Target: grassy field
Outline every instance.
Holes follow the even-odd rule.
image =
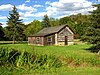
[[[38,63],[44,62],[45,59],[45,63],[43,63],[43,65],[38,67],[35,69],[34,67],[30,68],[27,69],[27,66],[24,70],[21,68],[15,67],[11,68],[10,66],[10,68],[6,68],[2,66],[0,69],[0,75],[6,75],[4,74],[9,75],[100,75],[100,61],[98,55],[95,53],[93,53],[88,50],[87,49],[91,47],[91,45],[85,44],[81,44],[69,46],[32,46],[25,44],[14,44],[16,45],[10,44],[1,44],[0,47],[6,47],[14,49],[21,51],[26,51],[30,53],[32,53],[34,49],[34,53],[39,61]],[[59,60],[61,62],[56,62]],[[38,65],[39,64],[33,63],[34,64]],[[60,65],[62,66],[59,66]]]

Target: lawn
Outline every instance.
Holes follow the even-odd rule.
[[[12,74],[17,75],[100,75],[100,61],[98,55],[95,53],[93,53],[88,50],[87,49],[91,47],[91,45],[85,44],[81,44],[69,46],[33,46],[25,44],[14,44],[16,45],[10,44],[1,44],[0,47],[7,47],[21,51],[25,50],[26,51],[30,53],[32,53],[34,49],[35,56],[36,54],[37,59],[41,64],[40,60],[43,60],[43,63],[45,59],[46,61],[46,63],[41,66],[39,66],[39,67],[35,69],[34,67],[30,69],[25,68],[24,70],[20,68],[16,67],[10,68],[3,68],[5,67],[0,68],[0,73],[5,75],[5,74],[8,75],[14,75]],[[56,62],[56,64],[56,65],[54,64],[55,67],[51,67],[49,66],[53,63],[55,62]],[[57,62],[55,61],[59,61],[58,60],[61,62],[59,63]],[[35,63],[34,63],[34,64],[38,65]],[[60,68],[59,66],[61,64]]]

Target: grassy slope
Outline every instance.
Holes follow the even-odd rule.
[[[96,60],[98,59],[97,55],[86,50],[86,49],[90,47],[90,45],[83,44],[79,45],[67,46],[37,46],[33,47],[26,44],[16,44],[14,45],[10,44],[6,44],[4,45],[0,45],[1,46],[6,46],[14,48],[21,50],[26,50],[30,52],[31,52],[32,48],[36,49],[35,50],[35,53],[38,54],[43,54],[43,55],[45,54],[50,55],[54,55],[58,57],[59,57],[59,60],[60,58],[65,65],[66,63],[66,62],[70,61],[66,59],[69,58],[73,59],[70,63],[69,65],[67,62],[67,66],[64,66],[59,69],[58,68],[58,73],[54,73],[50,74],[52,73],[49,74],[45,72],[46,73],[42,75],[68,75],[66,74],[71,75],[100,75],[100,70],[98,66],[93,65],[93,63],[97,63]],[[25,73],[27,74],[31,73],[32,75],[35,73],[32,74],[32,71],[28,72]],[[78,61],[77,63],[79,64],[78,66],[73,62]],[[80,62],[84,60],[86,62]],[[35,75],[38,75],[40,74],[36,74]]]
[[[79,62],[80,66],[75,66],[73,63],[73,61],[71,64],[67,65],[67,68],[66,66],[59,70],[61,71],[58,73],[53,74],[56,75],[99,75],[100,73],[100,69],[98,67],[92,66],[91,67],[90,62],[93,64],[92,62],[96,63],[95,60],[98,59],[97,55],[93,53],[89,52],[91,51],[85,50],[87,49],[92,46],[90,45],[85,44],[81,44],[79,45],[65,46],[47,46],[39,47],[35,47],[36,53],[42,54],[55,55],[58,57],[71,58],[72,58],[77,61],[79,61]],[[88,62],[86,64],[82,63],[80,63],[80,61],[82,61],[85,60]],[[63,61],[63,63],[66,63],[66,61]],[[50,74],[45,74],[48,75]]]

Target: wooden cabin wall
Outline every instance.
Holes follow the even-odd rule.
[[[43,43],[44,40],[43,37],[28,37],[28,40],[29,44],[38,45],[44,45],[44,41]]]
[[[73,42],[74,38],[72,33],[66,28],[62,29],[57,35],[57,40],[58,44],[65,45],[67,41],[68,42]],[[67,40],[66,41],[66,39],[67,39]]]
[[[53,34],[49,35],[44,37],[44,45],[54,45],[55,43],[55,35]],[[49,43],[48,38],[51,37],[52,41],[50,41]]]

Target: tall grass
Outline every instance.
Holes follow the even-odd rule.
[[[45,75],[43,74],[49,75],[54,74],[56,75],[58,72],[58,75],[67,75],[65,74],[71,75],[73,73],[72,75],[75,73],[77,74],[75,75],[79,75],[78,72],[83,72],[82,70],[86,70],[84,72],[86,72],[85,74],[80,73],[83,75],[84,75],[89,72],[88,71],[88,68],[90,68],[92,69],[89,69],[90,72],[89,73],[93,71],[92,68],[93,68],[94,69],[95,68],[98,73],[100,70],[98,69],[100,65],[100,61],[98,57],[95,53],[90,53],[92,52],[85,50],[90,47],[92,46],[90,45],[83,44],[81,45],[63,46],[32,46],[25,44],[14,44],[16,45],[8,44],[0,45],[0,73],[1,75],[4,74],[16,74],[33,74],[31,73],[35,74],[36,72],[36,75],[38,74],[42,75],[41,74]]]
[[[0,67],[2,67],[2,68],[7,70],[12,69],[10,70],[19,69],[23,69],[23,71],[27,71],[31,69],[38,73],[44,73],[42,72],[47,71],[51,72],[56,71],[51,69],[56,68],[57,68],[61,67],[62,63],[61,62],[58,58],[58,57],[46,55],[45,53],[45,55],[41,55],[40,53],[40,55],[36,55],[34,52],[34,50],[30,52],[27,51],[22,49],[21,51],[14,48],[8,47],[10,48],[6,47],[2,46],[1,48],[0,46]]]

